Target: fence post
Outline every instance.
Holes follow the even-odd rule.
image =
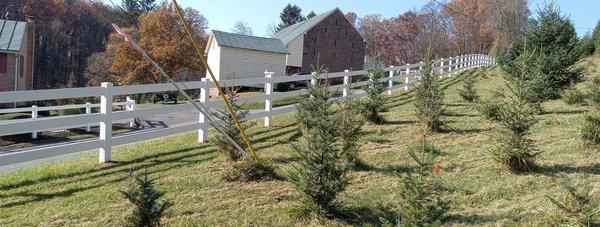
[[[391,66],[389,67],[393,69],[390,69],[389,73],[388,88],[387,94],[390,95],[392,94],[393,80],[394,75],[394,71],[393,67],[395,66]]]
[[[421,77],[422,73],[423,64],[422,60],[419,64],[418,77],[417,75],[419,82],[422,78],[422,75]]]
[[[343,81],[344,85],[343,90],[343,97],[344,97],[348,96],[350,83],[350,70],[345,70],[344,73]]]
[[[444,58],[441,58],[440,65],[440,76],[438,77],[442,78],[444,73]]]
[[[87,115],[88,113],[88,115],[92,113],[92,106],[90,102],[86,102],[86,106],[85,111]],[[91,124],[87,124],[86,127],[86,132],[91,132]]]
[[[111,90],[112,90],[113,84],[108,82],[103,82],[101,85],[102,90],[101,95],[100,109],[100,113],[103,114],[103,118],[100,124],[99,140],[103,141],[101,148],[99,148],[99,163],[105,163],[111,161],[112,137],[112,118],[113,98]]]
[[[38,106],[36,105],[32,105],[31,118],[34,120],[38,118]],[[31,136],[32,139],[37,139],[37,136],[38,132],[36,131],[32,131]]]
[[[198,134],[198,141],[199,143],[203,143],[207,141],[208,137],[208,125],[205,121],[205,116],[200,111],[198,121],[199,125]],[[211,82],[208,78],[201,78],[200,94],[199,101],[201,103],[205,106],[209,105],[208,104],[209,93]]]
[[[135,110],[135,100],[132,99],[128,96],[126,96],[126,111],[131,111]],[[134,127],[135,125],[135,118],[131,118],[130,120],[129,127]]]
[[[265,74],[266,82],[264,86],[265,94],[265,107],[264,126],[269,128],[270,124],[272,115],[271,110],[272,112],[272,98],[273,86],[272,77],[274,73],[275,72],[271,72],[265,71]]]
[[[310,80],[311,87],[312,86],[313,86],[317,84],[317,79],[316,79],[318,75],[316,72],[312,72],[311,75],[312,76]],[[313,95],[310,95],[310,98],[313,98]]]
[[[409,89],[408,84],[410,82],[409,79],[410,71],[410,67],[408,67],[409,64],[407,63],[406,71],[405,84],[404,88],[406,92]]]

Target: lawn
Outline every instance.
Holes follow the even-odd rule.
[[[335,200],[342,207],[336,218],[322,222],[310,219],[297,220],[288,215],[288,211],[303,198],[286,180],[251,182],[228,182],[222,179],[227,168],[225,159],[212,144],[197,144],[196,133],[182,134],[121,147],[115,150],[114,157],[119,162],[108,164],[98,164],[96,155],[88,155],[77,159],[49,164],[0,175],[0,226],[29,225],[85,225],[108,226],[121,225],[132,207],[118,192],[127,186],[127,171],[132,170],[139,172],[145,169],[157,180],[157,187],[166,192],[165,198],[173,203],[163,222],[169,225],[325,225],[380,224],[380,216],[393,214],[400,203],[398,174],[412,171],[415,166],[403,148],[414,140],[416,131],[414,111],[411,102],[413,92],[400,90],[394,91],[387,105],[391,108],[385,113],[386,125],[365,125],[366,134],[362,140],[362,158],[369,167],[364,170],[351,172],[351,185]],[[461,101],[456,91],[464,77],[478,77],[477,89],[484,98],[492,96],[490,91],[500,89],[503,85],[499,69],[477,69],[444,78],[442,82],[447,87],[446,98],[448,115],[444,117],[448,129],[429,137],[444,153],[436,160],[445,167],[441,175],[445,195],[452,207],[446,223],[452,225],[548,224],[560,219],[559,215],[546,196],[558,197],[566,193],[559,184],[564,177],[576,182],[591,181],[597,190],[600,186],[600,154],[598,149],[585,146],[578,138],[578,126],[588,106],[568,106],[558,99],[543,104],[547,113],[539,116],[531,136],[537,148],[544,152],[537,158],[540,168],[535,173],[516,175],[505,171],[494,163],[489,152],[490,136],[499,130],[498,125],[480,117],[472,105]],[[293,113],[274,117],[272,128],[257,126],[250,132],[261,156],[272,161],[281,176],[295,162],[289,142],[298,140]],[[590,69],[587,74],[599,73],[600,60],[582,62]],[[585,82],[577,87],[585,88]]]

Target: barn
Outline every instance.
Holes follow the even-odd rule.
[[[329,72],[338,72],[346,70],[360,70],[364,69],[366,43],[362,36],[355,27],[345,16],[339,8],[336,8],[285,28],[278,32],[274,37],[281,40],[286,47],[290,52],[286,60],[286,71],[288,75],[296,73],[307,73],[312,72],[316,69],[325,70]]]
[[[264,71],[274,72],[274,76],[281,76],[285,75],[285,68],[286,55],[290,53],[280,39],[244,35],[213,30],[209,36],[205,52],[207,58],[207,62],[214,74],[217,80],[236,79],[255,77],[264,77]]]

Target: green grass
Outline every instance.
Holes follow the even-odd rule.
[[[401,204],[396,173],[410,171],[414,165],[404,148],[414,140],[416,128],[411,91],[400,90],[395,91],[387,105],[391,108],[384,115],[388,122],[384,125],[368,125],[364,127],[367,134],[361,142],[363,150],[361,156],[368,166],[365,170],[351,172],[351,185],[336,200],[341,206],[339,215],[334,219],[321,222],[314,220],[294,220],[287,212],[303,198],[287,181],[227,182],[222,179],[227,168],[225,158],[218,153],[212,144],[197,144],[196,133],[188,133],[138,143],[117,148],[113,157],[120,162],[109,164],[98,164],[96,155],[88,155],[72,160],[43,165],[6,174],[0,176],[0,226],[38,225],[73,225],[77,224],[101,226],[121,225],[132,207],[117,191],[125,189],[128,169],[139,171],[147,168],[152,177],[158,178],[156,187],[167,192],[164,197],[174,202],[163,222],[169,225],[340,225],[379,224],[379,216],[390,213]],[[447,223],[453,225],[548,224],[558,220],[558,214],[545,196],[560,196],[565,194],[559,183],[564,176],[579,182],[586,178],[600,185],[600,155],[598,149],[585,147],[578,139],[578,125],[587,106],[567,106],[560,99],[543,104],[548,113],[539,116],[540,122],[534,126],[531,137],[542,152],[538,159],[541,169],[535,173],[520,175],[508,173],[494,163],[489,152],[489,136],[499,130],[499,126],[480,117],[471,105],[461,101],[456,90],[463,78],[471,76],[479,77],[476,87],[483,98],[491,97],[490,90],[496,90],[503,85],[498,69],[478,69],[442,79],[447,89],[448,116],[443,118],[447,125],[447,130],[427,138],[444,152],[437,160],[445,167],[441,177],[452,207]],[[293,162],[292,150],[288,143],[297,139],[293,113],[274,117],[274,126],[270,128],[258,127],[250,132],[262,157],[272,160],[281,176]]]

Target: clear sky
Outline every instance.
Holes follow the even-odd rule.
[[[344,12],[353,11],[360,17],[372,13],[378,13],[385,17],[391,17],[399,15],[409,10],[418,9],[429,1],[427,0],[308,0],[291,0],[287,1],[273,0],[181,0],[177,1],[184,6],[194,8],[204,15],[209,24],[209,29],[213,29],[225,31],[230,31],[236,22],[242,20],[248,23],[252,28],[255,34],[263,36],[267,34],[266,29],[269,24],[279,22],[278,16],[284,6],[290,3],[300,6],[304,15],[308,14],[312,10],[318,14],[329,10],[338,7]],[[572,20],[579,35],[583,35],[588,32],[593,30],[596,24],[600,19],[600,0],[554,0],[560,7]],[[543,5],[544,0],[529,0],[530,9],[534,15],[538,5]],[[119,0],[113,0],[115,3],[119,4]],[[442,0],[439,2],[446,2]]]

